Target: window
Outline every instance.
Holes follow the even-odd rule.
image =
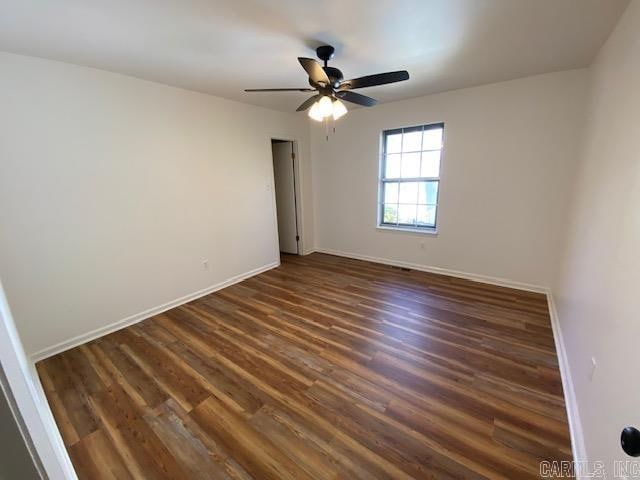
[[[427,125],[383,131],[383,138],[379,193],[379,226],[403,229],[434,231],[436,227],[441,156],[443,145],[444,123]]]

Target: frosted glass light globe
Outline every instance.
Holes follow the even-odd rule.
[[[326,96],[323,96],[319,101],[319,111],[323,118],[328,117],[332,115],[333,111],[332,101],[330,97]]]
[[[341,101],[337,99],[333,102],[332,107],[332,113],[334,120],[336,120],[340,118],[346,114],[347,113],[347,109],[343,102],[341,102]]]
[[[320,112],[320,107],[318,102],[316,101],[309,110],[308,115],[310,118],[316,121],[322,121],[323,117]]]

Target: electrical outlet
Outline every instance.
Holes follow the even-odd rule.
[[[419,242],[418,247],[420,248],[418,249],[424,250],[425,248],[425,243],[423,242]]]
[[[589,380],[592,381],[596,370],[597,364],[595,357],[591,357],[591,367],[589,375]]]
[[[203,263],[203,269],[205,270],[209,270],[209,263],[208,259],[204,259],[202,263]]]

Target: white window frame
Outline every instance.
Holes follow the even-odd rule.
[[[403,231],[432,234],[437,233],[438,221],[440,189],[442,168],[442,163],[444,151],[445,126],[444,122],[437,122],[435,123],[405,127],[383,130],[381,134],[381,141],[379,169],[377,214],[377,228],[386,230]],[[385,178],[387,153],[386,150],[386,139],[388,135],[409,132],[419,128],[423,131],[431,129],[442,129],[442,144],[440,150],[440,156],[439,175],[435,177],[395,178]],[[384,205],[385,183],[422,182],[427,182],[435,180],[438,184],[436,203],[431,205],[435,206],[434,225],[403,224],[384,223]],[[420,152],[437,150],[422,150],[422,146]]]

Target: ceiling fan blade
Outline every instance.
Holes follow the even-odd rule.
[[[349,102],[368,107],[373,106],[377,104],[377,100],[370,97],[354,92],[348,91],[339,91],[334,94],[341,99]]]
[[[316,100],[320,98],[321,95],[318,94],[311,97],[305,101],[298,107],[296,111],[303,111],[308,109]]]
[[[371,75],[343,81],[340,87],[342,89],[352,89],[368,87],[404,81],[409,79],[409,75],[407,71],[403,70],[403,71],[388,72],[384,73]]]
[[[314,82],[320,84],[328,85],[330,81],[326,73],[320,64],[315,60],[310,58],[298,57],[299,62],[308,74],[310,79]]]
[[[309,92],[316,91],[315,89],[311,88],[268,88],[264,89],[246,89],[243,91],[248,92],[271,92],[286,91]]]

